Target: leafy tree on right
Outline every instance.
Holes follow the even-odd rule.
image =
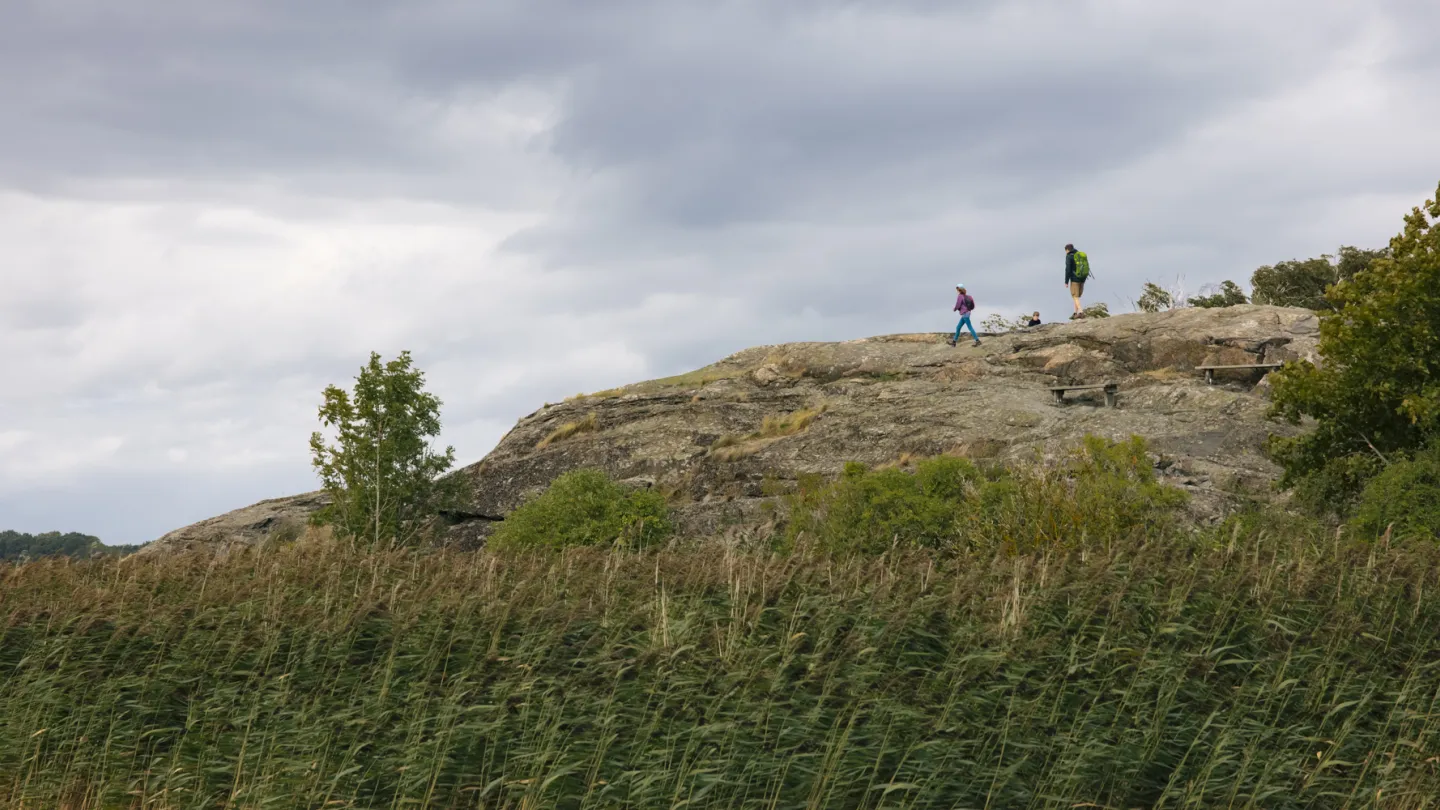
[[[1304,260],[1290,260],[1260,267],[1252,275],[1253,303],[1306,308],[1318,311],[1330,311],[1336,305],[1327,296],[1327,290],[1338,283],[1349,280],[1387,254],[1387,250],[1366,250],[1350,246],[1341,246],[1336,256],[1326,255]]]
[[[1305,416],[1316,420],[1316,430],[1300,437],[1274,440],[1272,450],[1284,469],[1283,485],[1295,488],[1301,500],[1330,513],[1345,514],[1368,482],[1391,464],[1406,463],[1440,433],[1440,222],[1440,191],[1435,198],[1412,210],[1387,251],[1342,253],[1336,273],[1352,272],[1325,292],[1318,349],[1324,360],[1321,368],[1307,362],[1289,364],[1273,376],[1275,413],[1295,424]],[[1255,300],[1262,301],[1261,285],[1257,282]]]

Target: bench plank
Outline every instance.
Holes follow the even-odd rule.
[[[1105,395],[1105,402],[1108,407],[1116,407],[1116,397],[1118,390],[1118,383],[1108,382],[1109,383],[1050,387],[1049,389],[1054,396],[1056,405],[1063,405],[1065,391],[1103,390]]]

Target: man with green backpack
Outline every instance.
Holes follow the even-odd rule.
[[[1074,303],[1074,312],[1069,318],[1073,320],[1085,317],[1081,299],[1083,294],[1085,283],[1090,274],[1090,270],[1087,255],[1083,252],[1077,251],[1073,244],[1067,244],[1065,248],[1066,254],[1065,282]]]

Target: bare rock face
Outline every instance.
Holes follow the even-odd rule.
[[[1240,497],[1267,497],[1278,471],[1262,450],[1269,434],[1291,435],[1299,429],[1267,420],[1269,404],[1261,372],[1218,372],[1215,385],[1206,385],[1196,365],[1317,360],[1318,318],[1309,310],[1248,305],[1216,309],[1190,309],[1052,324],[984,338],[981,346],[949,346],[936,334],[893,335],[836,343],[803,343],[751,348],[691,373],[547,405],[522,419],[484,460],[459,472],[468,478],[473,502],[452,522],[451,540],[467,545],[481,543],[495,522],[570,469],[598,468],[631,485],[655,487],[667,494],[686,533],[696,536],[720,534],[758,520],[762,505],[806,474],[835,475],[848,460],[875,465],[946,453],[1015,463],[1053,457],[1091,434],[1119,440],[1136,434],[1148,439],[1164,479],[1192,492],[1196,520],[1215,519]],[[1071,393],[1056,406],[1050,386],[1112,382],[1119,384],[1118,407],[1106,408],[1101,391]],[[194,537],[243,522],[226,515],[166,536]]]
[[[139,549],[136,554],[169,553],[196,550],[201,550],[224,553],[234,547],[251,546],[271,538],[288,538],[297,536],[302,532],[312,514],[329,503],[329,497],[321,491],[268,500],[173,531]]]

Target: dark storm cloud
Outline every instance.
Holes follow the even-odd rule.
[[[1300,66],[1286,62],[1286,39],[1261,41],[1226,30],[1178,30],[1159,24],[1111,33],[1088,26],[1074,4],[1022,3],[1026,18],[1007,22],[999,5],[808,3],[781,8],[756,3],[544,2],[444,3],[24,3],[12,10],[0,36],[0,65],[13,123],[4,136],[4,174],[38,183],[51,175],[286,172],[405,171],[418,183],[451,172],[461,150],[431,138],[437,112],[461,90],[493,91],[514,83],[560,81],[568,88],[556,152],[580,168],[637,167],[635,206],[685,225],[770,217],[791,200],[809,201],[886,177],[906,183],[928,173],[959,183],[978,170],[994,178],[1020,169],[1026,182],[1001,184],[970,176],[974,190],[1009,195],[1133,157],[1222,106],[1262,92]]]

